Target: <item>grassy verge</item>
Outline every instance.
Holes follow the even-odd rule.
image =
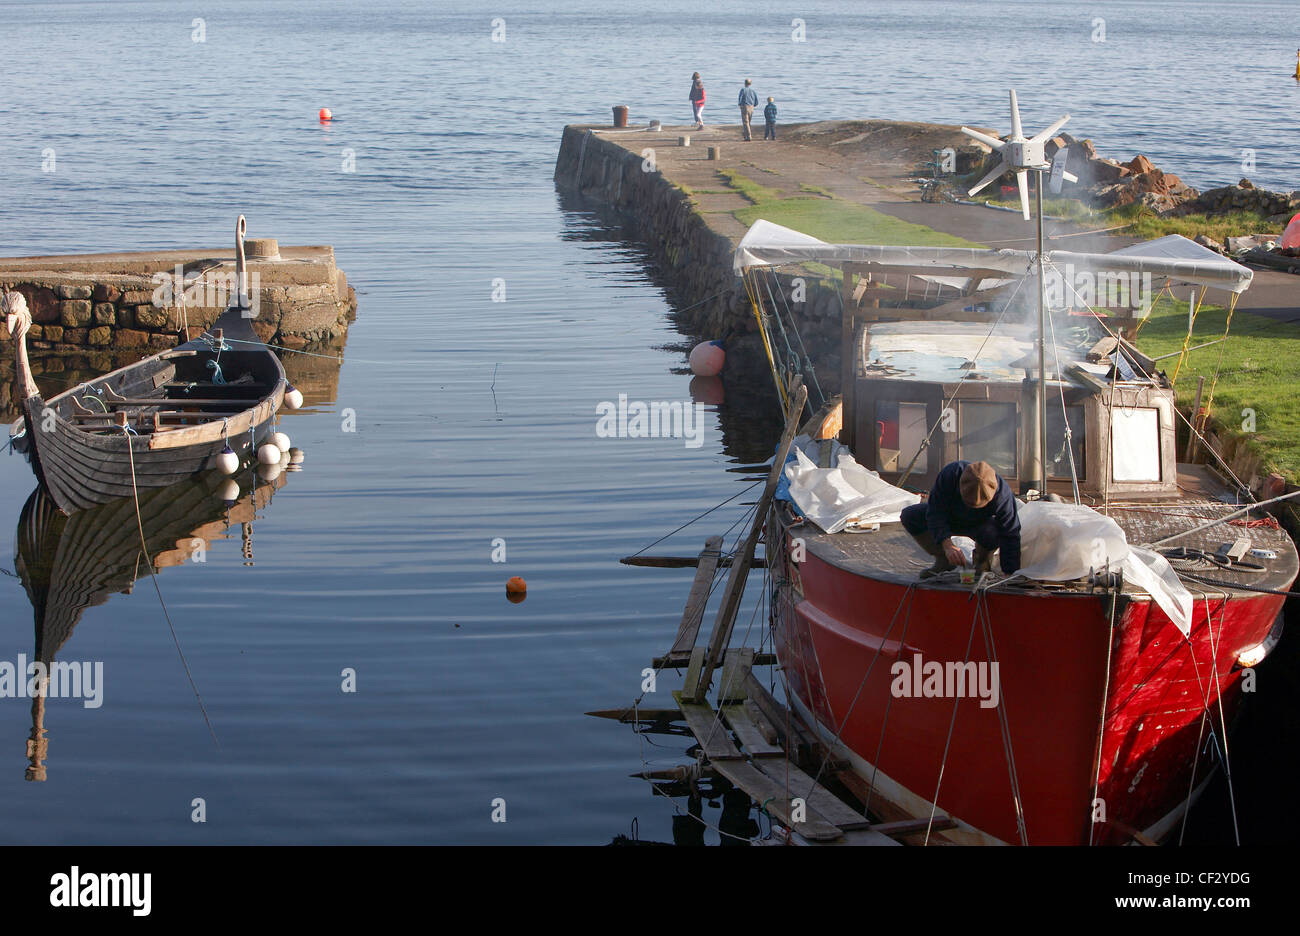
[[[1228,341],[1190,353],[1179,372],[1176,387],[1179,403],[1190,407],[1194,398],[1198,376],[1205,376],[1207,396],[1216,372],[1219,376],[1214,395],[1212,416],[1225,431],[1243,438],[1250,449],[1259,455],[1270,469],[1279,471],[1292,481],[1300,480],[1300,395],[1295,391],[1300,382],[1300,327],[1238,310],[1233,316]],[[1147,355],[1156,356],[1180,351],[1187,332],[1187,307],[1162,300],[1139,330],[1137,344]],[[1190,347],[1222,337],[1227,309],[1206,305],[1198,314]],[[1178,357],[1169,357],[1158,364],[1172,379]],[[1249,431],[1253,414],[1254,431]]]
[[[1149,239],[1176,233],[1190,239],[1202,234],[1220,243],[1228,236],[1245,236],[1261,233],[1280,233],[1279,225],[1267,221],[1266,217],[1256,212],[1238,211],[1220,215],[1190,214],[1177,217],[1161,217],[1142,206],[1134,204],[1106,212],[1103,216],[1110,220],[1110,224],[1129,223],[1122,234],[1142,239]]]
[[[1092,225],[1099,229],[1125,226],[1113,234],[1147,240],[1177,233],[1191,240],[1202,234],[1220,243],[1227,237],[1245,236],[1261,233],[1280,233],[1279,224],[1268,222],[1266,216],[1250,211],[1237,211],[1219,215],[1191,214],[1175,217],[1162,217],[1144,206],[1137,204],[1111,209],[1094,209],[1076,199],[1045,199],[1044,207],[1047,215],[1066,218],[1077,223]],[[1019,208],[1019,199],[988,198],[990,204]]]
[[[865,243],[897,245],[980,247],[984,245],[892,217],[867,206],[836,197],[827,190],[814,187],[803,187],[805,194],[782,197],[779,191],[759,184],[736,170],[720,170],[721,176],[752,205],[733,212],[734,217],[747,226],[762,218],[831,243]]]

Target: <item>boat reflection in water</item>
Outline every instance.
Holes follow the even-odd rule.
[[[46,780],[45,698],[55,657],[71,637],[85,609],[106,603],[115,593],[131,594],[137,579],[192,560],[200,561],[214,540],[232,539],[238,526],[245,566],[253,564],[252,525],[289,477],[277,466],[264,466],[257,471],[246,470],[231,478],[212,470],[165,488],[140,491],[138,524],[134,498],[121,498],[66,516],[42,487],[33,491],[21,510],[16,537],[15,567],[33,606],[37,670],[41,691],[32,695],[32,730],[27,742],[26,780]],[[26,672],[16,676],[26,681]]]

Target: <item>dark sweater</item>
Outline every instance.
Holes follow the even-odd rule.
[[[972,536],[979,528],[991,523],[1000,548],[1000,563],[1004,574],[1012,574],[1020,568],[1021,529],[1017,511],[1017,501],[1004,480],[999,475],[997,492],[985,507],[973,508],[967,505],[961,496],[959,484],[962,473],[970,462],[962,460],[950,463],[939,472],[927,503],[927,525],[936,545],[953,535]]]

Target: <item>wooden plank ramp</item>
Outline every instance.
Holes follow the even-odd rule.
[[[730,648],[725,658],[719,694],[721,701],[717,711],[708,702],[690,701],[681,690],[672,694],[711,768],[745,793],[802,842],[814,844],[899,845],[899,841],[875,829],[867,817],[861,814],[791,761],[783,747],[767,738],[777,736],[771,725],[760,726],[754,715],[759,709],[747,705],[751,681],[756,683],[750,669],[756,652],[749,648]],[[697,661],[703,648],[695,648]]]

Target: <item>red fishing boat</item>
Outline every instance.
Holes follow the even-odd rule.
[[[1231,783],[1228,736],[1258,664],[1280,639],[1282,604],[1300,566],[1289,535],[1248,506],[1247,484],[1177,458],[1178,412],[1170,379],[1129,340],[1142,312],[1076,301],[1077,274],[1224,290],[1233,299],[1250,284],[1251,271],[1181,238],[1166,238],[1110,254],[832,245],[760,220],[736,249],[737,272],[752,278],[785,264],[817,261],[843,270],[842,400],[829,402],[808,424],[785,471],[791,490],[767,515],[767,560],[773,579],[770,625],[788,702],[869,784],[867,812],[888,817],[950,817],[956,825],[927,839],[972,844],[1107,844],[1160,841],[1177,832],[1190,805],[1220,768]],[[958,459],[986,461],[1021,495],[1023,566],[1020,575],[986,574],[973,583],[956,571],[921,580],[931,560],[896,521],[900,507],[928,491],[941,467]],[[1039,319],[1032,323],[1036,281]]]

